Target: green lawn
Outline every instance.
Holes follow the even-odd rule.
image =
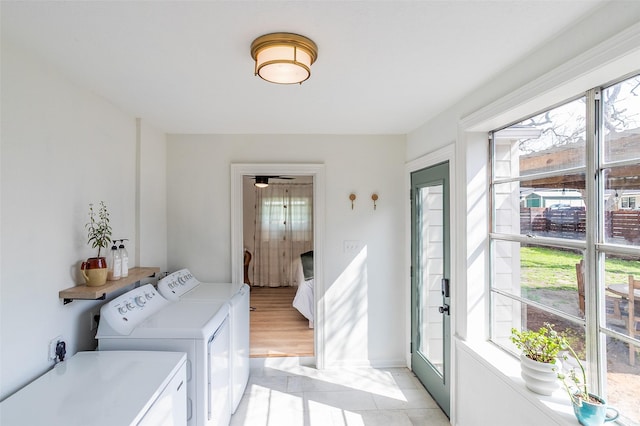
[[[539,247],[521,247],[521,282],[523,288],[550,288],[568,290],[577,290],[576,270],[575,265],[581,260],[581,255],[575,252]],[[632,261],[608,258],[605,267],[605,283],[628,283],[628,275],[632,274],[640,277],[640,261]]]

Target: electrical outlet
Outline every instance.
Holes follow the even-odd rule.
[[[90,331],[96,330],[98,327],[98,323],[100,316],[100,311],[98,308],[97,310],[93,310],[89,312],[90,322]]]
[[[56,358],[56,349],[57,343],[64,340],[62,336],[60,335],[51,340],[50,339],[48,350],[48,361],[54,361]]]

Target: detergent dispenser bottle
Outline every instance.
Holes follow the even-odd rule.
[[[111,281],[119,280],[121,277],[121,260],[117,244],[116,246],[117,240],[113,240],[113,245],[111,248],[111,252],[108,259],[108,268],[107,279]]]
[[[124,241],[128,241],[128,239],[121,239],[120,242],[119,248],[119,252],[121,263],[121,277],[123,278],[128,276],[129,267],[128,263],[129,263],[128,253],[124,245]]]

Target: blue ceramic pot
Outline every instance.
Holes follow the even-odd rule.
[[[605,422],[609,422],[617,419],[619,415],[618,411],[612,407],[608,407],[604,399],[596,395],[590,393],[589,395],[600,403],[594,403],[585,401],[576,397],[577,401],[573,401],[573,407],[575,415],[581,425],[586,426],[597,426],[604,425]],[[606,415],[608,410],[613,411],[614,415],[613,417],[607,417]]]

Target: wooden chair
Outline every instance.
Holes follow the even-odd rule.
[[[629,275],[628,309],[628,320],[627,329],[631,338],[640,337],[640,331],[638,328],[640,324],[640,298],[635,296],[635,290],[640,290],[640,280],[634,279],[634,275]],[[635,359],[636,347],[630,344],[629,347],[629,361],[631,365],[635,365]]]
[[[580,312],[584,317],[585,311],[585,284],[584,279],[583,260],[576,264],[576,272],[578,292],[578,301]]]
[[[620,303],[622,299],[618,296],[614,296],[607,294],[605,295],[606,313],[608,319],[616,320],[615,322],[621,326],[624,326],[621,310]],[[585,286],[583,260],[576,264],[576,273],[578,292],[578,301],[580,312],[584,317],[585,309]]]
[[[251,253],[247,250],[245,250],[244,253],[244,283],[249,284],[247,285],[251,286],[251,283],[249,277],[249,267],[252,257]]]

